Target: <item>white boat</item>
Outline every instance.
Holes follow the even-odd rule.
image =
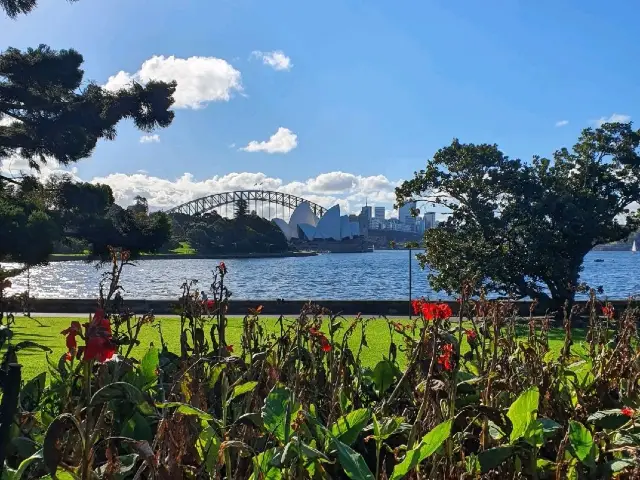
[[[631,251],[635,254],[637,251],[636,241],[634,240]]]

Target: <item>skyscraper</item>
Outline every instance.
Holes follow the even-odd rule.
[[[434,212],[425,212],[424,217],[424,226],[425,230],[436,227],[436,213]]]
[[[373,215],[372,214],[372,207],[370,206],[363,206],[361,211],[361,215],[367,219],[367,221],[371,219]]]
[[[411,211],[412,209],[416,208],[416,202],[410,202],[400,207],[399,212],[399,222],[406,224],[415,224],[415,217],[412,216]]]
[[[373,217],[380,220],[384,220],[385,218],[385,208],[384,206],[380,207],[376,206],[375,209],[375,217]]]

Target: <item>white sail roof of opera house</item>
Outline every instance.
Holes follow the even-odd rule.
[[[274,218],[273,221],[282,231],[288,241],[289,240],[291,239],[292,235],[291,229],[288,223],[284,220],[279,218]]]
[[[298,235],[299,233],[299,238],[305,239],[310,241],[316,239],[316,227],[312,225],[303,223],[302,224],[298,224],[297,229],[299,230]]]
[[[301,224],[306,224],[316,226],[318,222],[317,218],[313,212],[309,203],[310,202],[303,202],[297,206],[293,212],[289,221],[289,225],[292,238],[298,238],[298,231],[297,227]]]
[[[321,217],[316,226],[316,234],[315,238],[332,239],[339,241],[341,238],[341,234],[340,205],[335,205],[328,209],[325,214]]]

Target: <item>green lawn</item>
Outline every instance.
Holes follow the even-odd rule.
[[[170,251],[173,253],[180,254],[197,254],[196,250],[192,248],[188,242],[180,242],[180,247],[179,247]]]
[[[13,343],[29,340],[51,348],[53,352],[52,356],[56,361],[66,350],[64,337],[60,332],[68,327],[72,320],[87,321],[80,318],[46,317],[37,318],[17,317],[16,323],[12,328],[14,332]],[[390,338],[386,323],[382,320],[374,320],[369,323],[366,332],[368,347],[363,349],[362,358],[365,365],[374,365],[388,353]],[[27,380],[46,369],[46,357],[43,352],[34,350],[19,351],[19,360],[23,367],[23,378]],[[161,323],[164,337],[172,350],[177,352],[179,348],[179,332],[180,326],[178,318],[166,318],[158,317],[155,321]],[[144,326],[139,339],[142,344],[134,349],[134,356],[140,358],[151,344],[160,345],[158,330],[150,326]],[[242,319],[238,317],[229,318],[228,327],[228,344],[239,344],[242,326]],[[559,328],[550,331],[550,338],[551,348],[556,351],[560,350],[564,337],[564,331]],[[276,318],[265,316],[262,320],[268,329],[274,330],[276,326]],[[584,330],[577,330],[573,331],[574,343],[584,339]],[[351,342],[352,348],[356,349],[360,341],[359,328],[358,333],[353,336]],[[398,362],[402,366],[406,363],[403,352],[398,352]],[[395,341],[401,344],[400,336],[395,333]],[[526,335],[526,329],[522,328],[522,335]],[[466,341],[463,346],[463,350],[467,349]],[[345,330],[340,330],[339,335],[343,334]],[[350,318],[344,322],[345,327]],[[41,327],[37,322],[43,323]]]

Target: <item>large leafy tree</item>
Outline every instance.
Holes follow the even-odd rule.
[[[24,51],[10,48],[0,53],[0,160],[17,159],[36,171],[47,162],[69,165],[91,155],[99,139],[115,139],[117,123],[124,119],[131,119],[137,128],[146,131],[168,126],[175,116],[171,108],[176,84],[152,81],[143,86],[137,83],[116,91],[108,91],[93,83],[83,81],[82,56],[74,50],[54,50],[45,45]],[[33,177],[18,179],[0,174],[0,230],[0,258],[10,258],[29,264],[44,262],[52,250],[54,242],[64,236],[86,234],[85,240],[92,244],[94,252],[100,254],[104,249],[99,243],[110,241],[115,246],[132,246],[135,251],[154,250],[164,234],[159,233],[169,225],[167,218],[161,215],[136,215],[113,204],[113,196],[102,187],[91,187],[84,183],[73,187],[70,181],[60,185],[56,201],[60,202],[67,195],[66,203],[45,203],[41,198],[54,198]],[[0,8],[11,18],[30,12],[37,4],[37,0],[0,0]],[[74,218],[78,227],[72,230],[67,220]],[[77,222],[80,218],[92,219],[85,224]],[[37,239],[36,247],[28,239]]]
[[[464,285],[470,285],[476,294],[483,290],[546,301],[552,308],[574,299],[585,255],[596,246],[625,239],[640,226],[639,216],[629,211],[629,205],[640,200],[640,131],[632,130],[632,123],[609,123],[595,129],[585,129],[572,149],[564,148],[555,152],[552,159],[536,157],[529,163],[507,157],[494,145],[463,144],[456,140],[436,153],[424,170],[415,173],[414,178],[404,183],[395,191],[399,205],[414,200],[445,206],[450,214],[445,222],[425,233],[424,241],[425,253],[420,255],[421,263],[430,268],[429,278],[434,288],[449,292],[460,292]]]

